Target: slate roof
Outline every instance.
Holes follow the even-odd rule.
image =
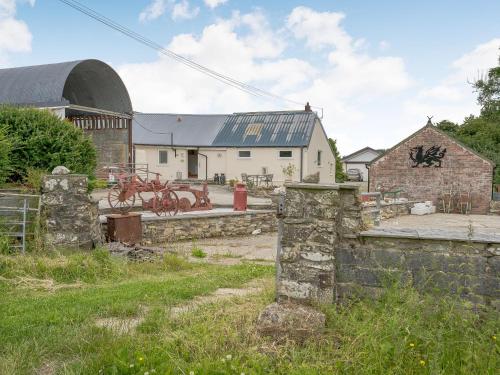
[[[260,112],[238,113],[226,115],[201,115],[153,114],[135,113],[133,123],[133,143],[144,145],[170,145],[170,134],[160,134],[173,132],[173,146],[214,147],[300,147],[309,145],[317,115],[309,111],[287,111],[285,112]]]
[[[384,152],[384,150],[377,150],[367,146],[355,152],[345,156],[340,160],[343,161],[348,161],[349,159],[354,157],[366,151],[372,151],[378,154],[380,154]],[[368,161],[365,162],[369,162],[369,159]]]
[[[171,137],[170,133],[173,133],[173,143],[177,146],[211,146],[216,136],[228,115],[204,115],[182,114],[163,114],[135,113],[133,117],[132,138],[134,144],[147,145],[171,145]]]
[[[108,65],[101,61],[93,59],[82,60],[41,65],[0,69],[0,103],[41,107],[65,106],[73,104],[102,109],[123,113],[133,112],[131,102],[125,86],[116,72]]]

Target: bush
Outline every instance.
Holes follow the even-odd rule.
[[[4,131],[0,127],[0,184],[5,183],[6,179],[10,175],[11,171],[9,159],[9,154],[11,147],[11,145]]]
[[[0,110],[0,129],[10,141],[11,145],[10,152],[8,153],[10,162],[8,179],[12,181],[23,181],[28,175],[28,169],[51,171],[55,166],[64,165],[74,173],[80,173],[92,176],[96,167],[96,151],[90,138],[84,135],[83,131],[67,121],[61,119],[47,111],[37,109],[2,106]]]

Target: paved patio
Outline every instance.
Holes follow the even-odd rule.
[[[382,229],[392,228],[396,229],[431,230],[437,230],[458,232],[467,233],[471,230],[477,234],[500,235],[500,216],[488,215],[472,215],[450,214],[437,213],[435,214],[419,216],[415,215],[410,215],[402,216],[383,221],[379,227]]]
[[[209,185],[209,197],[213,205],[220,207],[232,207],[233,201],[233,193],[225,187],[216,185]],[[109,204],[107,199],[108,195],[108,190],[104,189],[100,189],[92,192],[92,198],[99,200],[99,210],[109,209]],[[271,204],[271,200],[267,198],[258,198],[249,196],[247,201],[249,205],[256,207],[261,206],[264,208],[268,208]],[[194,196],[190,193],[180,192],[178,194],[179,198],[184,197],[191,198]],[[136,197],[135,207],[140,207],[142,203],[140,199]],[[146,198],[151,197],[153,193],[144,193],[142,197]],[[198,186],[197,188],[202,188]]]

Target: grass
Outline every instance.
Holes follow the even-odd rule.
[[[204,250],[199,247],[195,246],[193,246],[193,247],[191,250],[191,254],[193,257],[200,258],[204,258],[208,255],[207,254]]]
[[[493,337],[499,334],[499,314],[491,310],[475,312],[454,299],[420,295],[410,288],[391,287],[377,302],[360,300],[344,306],[320,306],[327,316],[327,329],[301,346],[290,341],[279,345],[256,334],[255,321],[262,308],[274,299],[273,267],[245,263],[233,266],[187,263],[184,259],[169,255],[166,260],[149,263],[130,263],[111,257],[103,252],[88,254],[57,254],[50,256],[0,257],[0,291],[2,295],[0,306],[0,374],[30,374],[40,368],[51,369],[53,374],[191,374],[262,374],[266,373],[289,374],[495,374],[500,364],[499,344]],[[191,312],[172,316],[168,313],[170,308],[188,302],[197,296],[210,294],[218,288],[239,287],[254,279],[262,279],[263,293],[203,305]],[[136,328],[127,333],[119,333],[96,325],[96,320],[106,318],[126,320],[138,317],[142,319]],[[33,288],[31,284],[18,283],[23,279],[50,280],[63,288]]]

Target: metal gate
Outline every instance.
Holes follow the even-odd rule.
[[[0,239],[2,239],[2,243],[7,245],[9,249],[18,249],[24,254],[27,246],[27,241],[34,236],[39,221],[40,211],[40,195],[22,194],[4,192],[0,192]]]

